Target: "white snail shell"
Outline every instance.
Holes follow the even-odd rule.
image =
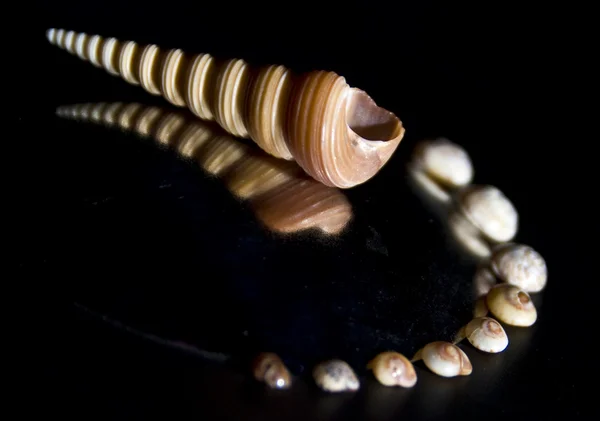
[[[508,283],[516,286],[527,292],[532,293],[543,290],[547,282],[547,269],[546,262],[539,253],[529,246],[520,244],[509,244],[494,251],[491,260],[491,266],[498,277],[502,280]]]
[[[264,153],[259,149],[240,142],[214,124],[210,124],[179,111],[172,111],[155,107],[145,107],[140,104],[99,103],[64,106],[57,108],[57,115],[65,117],[102,123],[108,126],[117,126],[124,130],[130,130],[143,137],[152,136],[160,143],[175,148],[183,157],[196,159],[204,170],[223,179],[228,189],[239,199],[248,200],[258,219],[271,230],[281,233],[291,233],[315,228],[328,235],[341,233],[352,218],[352,207],[345,195],[338,189],[320,183],[305,174],[294,162],[278,159]]]
[[[453,142],[445,138],[440,138],[433,140],[425,140],[420,142],[415,149],[414,156],[415,162],[431,177],[435,180],[444,185],[451,188],[464,186],[470,183],[473,177],[473,166],[470,158],[465,149]]]
[[[507,324],[517,326],[530,326],[534,324],[537,319],[537,311],[528,293],[513,285],[503,283],[493,287],[488,294],[486,300],[489,310],[501,321]]]
[[[418,356],[423,359],[426,366],[434,373],[444,377],[466,376],[472,374],[472,365],[467,355],[457,346],[451,343],[443,341],[436,341],[428,344],[418,352]]]
[[[417,381],[417,376],[413,364],[403,355],[397,352],[387,351],[379,354],[372,360],[368,363],[367,367],[372,370],[375,377],[383,386],[399,386],[407,388],[413,387]]]
[[[508,337],[502,325],[492,318],[486,317],[480,317],[472,320],[465,326],[465,335],[469,342],[476,348],[482,351],[492,353],[497,353],[502,351],[509,345]]]
[[[458,201],[459,206],[467,218],[490,239],[497,242],[504,242],[509,241],[516,235],[518,228],[518,214],[513,204],[498,188],[488,185],[474,185],[466,188],[459,194]]]
[[[360,387],[360,383],[356,375],[350,366],[342,360],[335,359],[320,363],[313,369],[313,377],[317,385],[322,389],[329,392],[357,391]]]
[[[175,106],[188,108],[202,119],[214,120],[229,133],[241,137],[249,137],[266,152],[276,157],[295,161],[311,176],[325,185],[343,188],[349,188],[365,182],[371,178],[386,164],[404,136],[405,130],[400,120],[392,113],[381,108],[362,90],[349,86],[344,77],[333,72],[315,71],[300,75],[294,75],[282,66],[253,69],[243,60],[234,59],[221,62],[206,54],[189,55],[178,49],[163,51],[156,45],[139,46],[131,41],[121,42],[113,38],[105,39],[97,35],[77,34],[70,31],[66,37],[63,30],[49,29],[46,35],[50,42],[134,85],[139,85],[152,95],[160,95]]]
[[[266,352],[258,355],[252,363],[252,369],[254,377],[258,381],[263,382],[271,388],[280,389],[286,389],[291,387],[292,383],[292,378],[287,368],[281,359],[274,353]]]

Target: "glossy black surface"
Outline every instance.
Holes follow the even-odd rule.
[[[586,323],[573,324],[582,297],[570,282],[582,278],[570,262],[585,246],[566,246],[568,194],[557,196],[559,151],[549,149],[529,105],[536,93],[528,77],[536,57],[502,38],[503,24],[467,18],[466,11],[422,5],[379,6],[366,2],[329,11],[318,4],[290,4],[294,11],[269,18],[253,5],[181,5],[172,1],[164,10],[147,3],[37,4],[43,12],[31,25],[30,47],[36,56],[24,55],[22,78],[25,82],[13,123],[18,133],[14,143],[19,169],[15,219],[21,230],[12,243],[18,276],[34,301],[27,333],[48,346],[33,359],[40,395],[48,411],[72,415],[86,413],[112,418],[193,414],[201,419],[490,419],[540,419],[563,414],[572,419],[585,414],[577,345],[566,338],[585,338]],[[98,124],[58,118],[54,110],[61,105],[118,101],[154,105],[174,112],[166,103],[47,43],[44,31],[51,26],[245,59],[251,62],[284,64],[297,70],[334,69],[402,119],[408,131],[395,155],[377,176],[361,186],[341,192],[351,204],[353,217],[343,233],[334,237],[312,231],[282,235],[267,230],[250,202],[235,198],[221,177],[210,176],[194,159],[183,160],[171,146]],[[511,342],[506,351],[497,355],[481,354],[466,343],[462,345],[475,369],[470,377],[447,379],[436,377],[418,363],[418,384],[411,390],[388,389],[376,384],[364,366],[378,352],[392,348],[409,356],[430,340],[448,340],[471,316],[473,272],[479,260],[460,247],[445,227],[447,211],[410,182],[405,166],[418,139],[443,135],[465,147],[474,161],[476,183],[497,185],[513,202],[521,215],[517,241],[533,246],[546,258],[550,275],[547,289],[534,297],[540,316],[533,328],[506,328]],[[341,357],[354,366],[364,385],[357,394],[327,395],[316,389],[309,376],[312,365],[323,358]],[[297,377],[293,389],[283,392],[266,391],[251,380],[246,360],[259,350],[277,351]]]

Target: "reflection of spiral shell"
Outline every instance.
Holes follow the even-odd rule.
[[[349,86],[344,78],[332,72],[317,71],[294,77],[284,66],[271,66],[255,70],[242,60],[234,59],[219,63],[207,53],[189,56],[179,50],[162,51],[157,45],[139,46],[131,40],[123,43],[113,38],[105,38],[69,31],[51,29],[46,33],[50,42],[133,84],[138,85],[153,95],[160,95],[176,106],[187,107],[200,118],[215,121],[228,132],[239,137],[249,137],[268,153],[280,158],[296,161],[308,174],[326,185],[347,188],[363,183],[375,175],[389,159],[404,136],[404,129],[400,120],[392,113],[381,108],[363,91]]]
[[[269,229],[286,234],[316,227],[326,234],[340,233],[352,217],[352,210],[349,202],[339,189],[327,186],[310,178],[293,162],[277,159],[234,139],[215,126],[190,117],[180,112],[169,112],[156,107],[146,107],[136,103],[129,104],[117,103],[109,104],[99,103],[59,107],[56,113],[60,116],[93,121],[135,132],[143,137],[152,136],[160,143],[174,148],[183,156],[197,160],[205,171],[223,178],[229,190],[241,199],[249,200],[258,217]]]

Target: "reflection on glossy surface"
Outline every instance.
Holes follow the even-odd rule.
[[[411,163],[408,166],[409,181],[414,190],[427,205],[429,209],[437,215],[442,221],[446,230],[463,250],[472,257],[478,260],[489,257],[492,251],[492,246],[479,229],[472,223],[468,219],[460,210],[456,203],[456,193],[461,190],[449,190],[437,182],[426,173]]]
[[[448,229],[458,243],[468,252],[474,256],[483,258],[491,256],[491,248],[489,244],[481,234],[481,232],[463,215],[459,211],[452,209],[449,214],[447,219]]]
[[[437,376],[433,373],[428,372],[424,372],[421,377],[421,381],[422,387],[420,387],[415,395],[417,409],[419,414],[424,419],[430,419],[435,417],[439,417],[447,413],[452,406],[458,404],[457,399],[463,396],[463,392],[468,384],[472,381],[469,376],[463,376],[455,378],[446,378]]]
[[[372,382],[365,387],[364,402],[364,417],[361,419],[387,421],[396,420],[402,412],[403,407],[404,407],[415,389],[413,388],[392,388],[381,385],[373,379]]]
[[[352,218],[352,208],[346,197],[339,189],[323,185],[306,175],[295,163],[274,158],[251,146],[245,144],[227,134],[216,126],[199,120],[183,112],[166,110],[156,107],[146,107],[137,103],[128,104],[118,103],[109,104],[97,103],[58,107],[57,112],[59,116],[87,121],[92,121],[133,131],[140,136],[153,136],[159,143],[175,149],[184,157],[196,160],[205,171],[222,179],[232,194],[243,200],[248,200],[258,219],[267,227],[275,232],[290,233],[316,228],[326,235],[340,234]]]
[[[449,191],[444,188],[419,167],[413,163],[408,164],[408,172],[412,182],[429,198],[442,203],[449,203],[451,200],[451,195]]]

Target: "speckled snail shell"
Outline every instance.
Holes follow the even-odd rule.
[[[498,277],[505,282],[516,286],[529,293],[534,293],[543,290],[547,282],[547,269],[546,262],[539,253],[529,246],[520,244],[508,244],[497,248],[493,253],[490,263],[493,270]]]
[[[187,107],[200,118],[215,121],[228,132],[239,137],[249,137],[266,152],[282,159],[293,159],[312,177],[326,185],[342,188],[349,188],[367,181],[385,165],[403,138],[405,130],[401,122],[394,114],[379,107],[364,91],[349,86],[344,78],[333,72],[315,71],[295,76],[282,66],[271,66],[254,70],[243,60],[236,59],[219,62],[208,54],[189,55],[177,49],[164,51],[155,45],[140,46],[132,41],[122,42],[117,40],[68,31],[49,29],[46,35],[50,42],[115,75],[119,75],[130,84],[139,85],[152,95],[160,95],[176,106]]]
[[[345,362],[341,360],[335,359],[319,363],[313,370],[313,377],[317,385],[322,389],[329,392],[357,391],[360,387],[360,383],[352,368]]]
[[[415,361],[422,359],[426,366],[434,373],[444,377],[466,376],[472,374],[472,365],[467,355],[457,346],[449,342],[441,341],[437,341],[427,344],[424,348],[420,349],[412,360]]]
[[[501,352],[507,347],[509,342],[508,337],[501,324],[492,318],[486,317],[478,317],[470,321],[464,328],[464,335],[471,344],[476,348],[482,351],[490,353],[496,353]]]
[[[98,123],[131,131],[143,137],[153,136],[159,143],[175,148],[183,157],[196,159],[203,169],[213,175],[221,177],[232,194],[243,200],[248,200],[258,219],[271,230],[281,233],[291,233],[315,228],[328,235],[341,233],[352,218],[352,208],[346,196],[338,189],[320,183],[305,174],[294,162],[277,159],[239,141],[226,133],[217,126],[195,118],[187,113],[154,107],[146,107],[140,104],[106,103],[63,106],[56,109],[59,116]]]
[[[270,387],[276,389],[287,389],[291,387],[292,383],[292,378],[287,368],[281,359],[274,353],[266,352],[258,355],[253,361],[252,366],[253,375],[257,381],[263,382]]]
[[[470,183],[473,178],[473,166],[470,157],[464,148],[446,138],[439,138],[432,140],[424,140],[419,142],[415,149],[413,158],[416,165],[432,178],[444,186],[451,188],[464,186]]]
[[[528,293],[513,285],[507,284],[498,284],[489,291],[486,301],[490,312],[496,316],[501,321],[509,325],[526,327],[534,324],[537,319],[537,311]]]
[[[367,368],[371,369],[376,379],[384,386],[399,386],[407,388],[413,387],[417,381],[417,376],[413,364],[403,355],[397,352],[387,351],[379,354],[372,360],[368,363]]]
[[[504,242],[509,241],[516,235],[518,228],[518,214],[512,202],[496,187],[488,185],[472,185],[465,188],[457,196],[458,205],[466,217],[487,237],[491,240],[497,242]]]

